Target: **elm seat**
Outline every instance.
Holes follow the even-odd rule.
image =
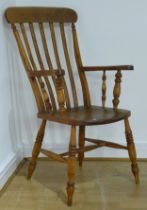
[[[132,65],[92,66],[87,66],[83,64],[76,28],[76,23],[78,19],[77,13],[73,10],[68,8],[26,7],[13,7],[6,10],[5,15],[7,20],[11,25],[23,64],[32,88],[35,98],[38,111],[38,118],[41,118],[41,124],[38,130],[35,143],[32,152],[32,156],[28,170],[28,179],[31,178],[36,166],[37,158],[40,152],[50,158],[67,164],[67,201],[68,205],[72,205],[72,200],[74,191],[75,169],[77,159],[81,168],[85,152],[90,151],[99,147],[110,147],[116,149],[126,149],[129,155],[132,171],[135,178],[135,182],[139,183],[139,172],[134,141],[133,136],[129,122],[130,111],[119,109],[118,106],[120,101],[122,74],[123,71],[132,71],[134,67]],[[68,125],[70,124],[71,132],[68,151],[61,154],[42,148],[42,144],[46,127],[47,121],[52,121]],[[117,143],[103,140],[86,138],[86,126],[93,125],[109,124],[120,120],[124,121],[126,141],[126,145],[121,145]],[[101,91],[98,91],[94,88],[90,90],[94,92],[101,98],[97,107],[91,103],[91,96],[87,78],[87,71],[91,72],[91,74],[95,74],[95,72],[99,72],[96,76],[98,80],[98,86]],[[114,73],[114,86],[112,92],[108,90],[111,86],[106,87],[109,74],[106,73],[111,71]],[[113,92],[112,104],[113,108],[107,108],[106,102],[110,99],[107,95]],[[77,85],[78,81],[78,75],[80,81],[83,99],[83,101],[81,101],[80,90],[80,86]],[[77,127],[79,132],[77,145],[76,137]],[[86,141],[95,145],[85,145]],[[83,104],[79,106],[79,99]],[[74,74],[77,69],[78,74]],[[49,139],[51,142],[53,139]],[[101,76],[101,85],[100,83]]]
[[[63,112],[59,111],[50,113],[38,113],[38,117],[42,119],[44,119],[60,123],[71,125],[76,125],[80,126],[87,125],[99,125],[111,123],[119,121],[126,118],[130,116],[131,112],[127,110],[119,109],[116,111],[112,108],[107,108],[103,109],[102,107],[96,106],[92,106],[88,107],[80,106],[82,107],[72,108],[68,109]]]

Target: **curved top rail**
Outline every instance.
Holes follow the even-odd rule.
[[[66,22],[76,22],[77,20],[77,13],[73,10],[69,8],[43,7],[10,7],[5,11],[5,15],[7,19],[8,22],[12,24],[15,23],[35,22],[61,22],[59,23]]]

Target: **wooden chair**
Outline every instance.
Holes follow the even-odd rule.
[[[133,70],[133,66],[129,65],[115,66],[84,66],[82,63],[75,24],[77,20],[77,15],[75,11],[71,9],[65,8],[27,7],[13,7],[6,10],[5,15],[7,20],[11,25],[25,69],[33,91],[38,109],[38,116],[42,121],[36,138],[28,171],[28,179],[30,179],[34,171],[36,164],[36,160],[40,152],[44,154],[50,158],[67,164],[68,181],[67,186],[68,205],[72,205],[72,200],[74,188],[76,157],[78,155],[79,166],[81,166],[84,158],[84,152],[105,146],[117,149],[123,149],[128,150],[129,156],[131,161],[132,171],[135,177],[136,184],[139,182],[139,172],[137,164],[136,153],[133,137],[128,118],[130,117],[131,113],[127,110],[118,109],[120,93],[121,93],[121,80],[122,76],[121,71],[128,70],[128,71]],[[52,121],[72,126],[71,127],[71,133],[69,145],[69,151],[61,154],[57,154],[53,152],[41,148],[45,130],[46,121]],[[127,145],[125,146],[119,144],[106,141],[93,139],[85,137],[85,132],[86,126],[99,125],[107,124],[117,122],[123,120],[124,122]],[[91,103],[90,94],[86,77],[86,72],[91,72],[102,71],[102,86],[101,88],[102,94],[101,98],[102,102],[102,106],[93,106]],[[74,80],[73,69],[76,66],[72,66],[66,34],[65,24],[69,26],[73,43],[72,45],[82,89],[84,106],[79,106],[78,104],[77,87]],[[106,102],[106,73],[111,71],[117,72],[115,74],[115,83],[113,91],[113,108],[108,108],[105,106]],[[62,43],[67,69],[66,74],[63,69],[58,44],[57,35],[55,25],[59,27],[59,33]],[[72,92],[73,105],[71,105],[71,99],[69,95],[69,87],[67,87],[67,82],[65,77],[68,73]],[[50,53],[51,45],[49,46],[47,34],[45,30],[47,30],[50,34],[53,53]],[[79,127],[79,146],[76,145],[76,128]],[[54,67],[51,56],[54,56],[56,63],[56,67]],[[86,146],[85,145],[85,141],[95,144]],[[40,43],[38,40],[38,36],[40,36]],[[41,44],[43,52],[40,51]],[[47,68],[44,63],[44,62],[46,62]],[[38,29],[36,33],[36,26]],[[30,42],[32,42],[32,48]]]

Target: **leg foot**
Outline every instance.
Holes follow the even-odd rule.
[[[127,143],[129,156],[132,163],[131,165],[132,169],[132,172],[135,178],[135,181],[137,185],[139,182],[139,169],[137,163],[137,159],[136,150],[135,146],[132,132],[129,122],[128,117],[127,120],[126,118],[124,122],[125,124],[125,131]]]
[[[27,179],[30,180],[34,171],[36,167],[36,163],[34,164],[31,162],[30,161],[28,168],[28,172]]]
[[[68,206],[72,206],[72,199],[74,191],[74,183],[69,183],[68,181],[67,185],[67,189],[68,199],[67,204]]]
[[[45,128],[46,124],[46,120],[43,120],[38,131],[37,138],[36,136],[36,141],[34,145],[32,153],[32,157],[28,168],[28,172],[27,179],[31,179],[31,178],[36,166],[36,161],[40,151],[44,135]]]
[[[137,164],[133,164],[131,165],[132,169],[132,173],[134,174],[135,179],[135,183],[138,184],[139,184],[139,169]]]

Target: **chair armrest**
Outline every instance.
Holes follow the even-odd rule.
[[[106,95],[107,89],[106,82],[107,78],[106,73],[108,71],[115,71],[115,82],[113,90],[113,98],[112,102],[113,104],[113,108],[115,111],[119,108],[118,107],[120,101],[119,99],[121,92],[121,87],[122,75],[121,71],[124,70],[132,70],[135,68],[131,65],[120,65],[118,66],[82,66],[81,65],[80,70],[84,72],[87,71],[102,71],[102,87],[101,85],[102,95],[101,97],[102,101],[102,107],[105,108],[106,99]]]
[[[111,71],[126,70],[134,70],[134,66],[132,65],[120,65],[118,66],[82,66],[79,68],[83,71]]]

